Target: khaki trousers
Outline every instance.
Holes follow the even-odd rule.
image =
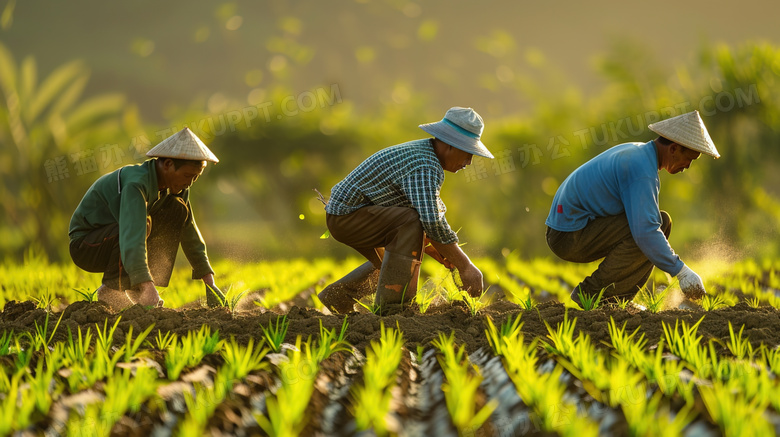
[[[587,263],[604,258],[596,270],[579,284],[583,294],[596,295],[604,288],[603,298],[632,299],[647,281],[653,268],[652,264],[637,245],[631,234],[626,214],[616,216],[596,218],[583,229],[572,232],[562,232],[547,227],[546,236],[549,248],[561,259],[572,262]],[[661,229],[668,240],[671,231],[672,221],[667,212],[661,211],[662,222]]]
[[[422,255],[422,247],[424,239],[424,233],[419,215],[415,209],[406,207],[365,206],[347,215],[326,215],[326,223],[332,237],[336,240],[353,248],[371,262],[377,269],[381,269],[384,250],[397,254],[409,256],[420,259]]]

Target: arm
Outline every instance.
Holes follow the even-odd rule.
[[[188,199],[190,190],[186,190],[182,197],[188,209],[189,213],[182,230],[181,243],[182,250],[190,263],[192,267],[192,279],[204,279],[207,275],[211,274],[213,279],[213,270],[209,262],[207,254],[206,245],[195,221],[191,205]]]
[[[451,270],[456,266],[451,262],[438,252],[438,250],[432,245],[433,241],[426,236],[424,242],[424,249],[425,253],[438,262],[443,265],[447,268]]]
[[[463,287],[472,297],[476,297],[480,296],[483,290],[483,276],[481,272],[471,261],[458,245],[457,242],[448,244],[443,244],[432,240],[431,243],[436,250],[457,269],[463,282]]]
[[[443,177],[442,173],[426,167],[422,167],[412,172],[401,181],[401,189],[419,215],[421,223],[426,234],[431,240],[444,244],[457,243],[458,239],[456,234],[450,227],[445,217],[446,207],[440,198],[439,193]]]
[[[120,199],[120,207],[118,220],[119,226],[119,242],[121,259],[125,270],[129,275],[131,283],[126,285],[129,287],[152,281],[152,277],[147,264],[146,240],[147,232],[147,200],[143,186],[136,184],[123,187]]]
[[[658,202],[658,189],[655,180],[640,179],[632,183],[623,199],[630,228],[635,241],[642,251],[654,265],[673,276],[677,276],[680,287],[686,296],[693,298],[701,298],[706,292],[701,278],[687,266],[683,262],[675,253],[661,230],[661,217]]]
[[[656,180],[648,178],[636,179],[621,195],[623,203],[632,235],[638,247],[654,265],[673,276],[677,275],[683,267],[683,263],[671,247],[661,229],[662,222],[658,200],[658,186]]]

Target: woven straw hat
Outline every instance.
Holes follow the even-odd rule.
[[[717,159],[720,155],[715,146],[697,110],[665,120],[650,124],[648,128],[659,135],[681,145],[696,151],[712,156]]]
[[[448,110],[441,121],[419,125],[421,129],[448,144],[454,147],[469,153],[487,158],[493,159],[494,157],[484,144],[479,140],[484,127],[483,121],[479,114],[471,108],[453,107]]]
[[[164,140],[145,154],[150,157],[159,157],[190,160],[201,161],[207,161],[215,163],[219,162],[218,158],[211,152],[208,148],[190,129],[185,127],[185,128]]]

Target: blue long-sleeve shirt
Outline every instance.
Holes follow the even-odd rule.
[[[572,232],[582,229],[594,218],[619,215],[625,212],[632,235],[638,246],[654,265],[673,276],[678,275],[684,264],[670,246],[661,229],[661,218],[658,198],[660,187],[658,171],[658,161],[655,143],[651,141],[647,143],[626,143],[610,148],[584,164],[568,176],[557,190],[546,223],[550,228],[564,232]]]

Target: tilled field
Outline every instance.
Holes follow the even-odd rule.
[[[486,337],[487,319],[497,325],[520,316],[525,344],[538,338],[553,346],[547,323],[553,331],[566,319],[576,319],[573,338],[586,333],[592,346],[608,355],[614,353],[608,328],[611,318],[629,334],[637,329],[648,340],[644,348],[649,354],[664,336],[664,325],[673,327],[681,321],[692,327],[704,316],[698,328],[701,344],[710,344],[713,356],[736,360],[730,348],[729,322],[737,329],[744,325],[742,335],[757,352],[763,343],[766,350],[775,350],[780,342],[780,314],[772,307],[752,308],[745,303],[715,311],[675,310],[656,313],[607,307],[589,311],[566,311],[562,303],[546,302],[529,311],[502,300],[481,310],[475,317],[463,306],[437,306],[422,315],[414,308],[386,316],[354,312],[347,316],[346,340],[353,350],[333,353],[316,366],[298,368],[294,378],[309,379],[315,382],[299,431],[303,435],[361,435],[355,420],[356,409],[372,406],[356,405],[353,388],[364,384],[363,370],[371,343],[379,341],[381,326],[397,329],[403,336],[403,351],[389,393],[389,412],[383,419],[389,435],[566,435],[577,419],[587,420],[600,435],[629,435],[633,419],[627,416],[632,397],[649,398],[658,393],[667,416],[673,418],[686,408],[690,419],[681,433],[685,435],[722,435],[728,428],[704,401],[697,388],[713,384],[687,368],[672,377],[695,383],[693,402],[686,402],[677,394],[662,393],[656,380],[642,379],[642,386],[622,387],[626,405],[609,400],[618,398],[599,384],[573,357],[560,352],[561,348],[536,345],[535,375],[553,375],[564,391],[558,405],[533,404],[521,397],[518,383],[507,366],[508,357],[497,355]],[[258,417],[268,417],[268,399],[278,398],[285,374],[277,367],[300,335],[303,341],[319,336],[322,327],[339,331],[345,316],[326,315],[316,310],[294,306],[285,310],[289,324],[283,352],[264,356],[269,365],[231,383],[229,392],[221,396],[194,399],[191,394],[213,385],[225,358],[218,353],[206,354],[197,365],[185,367],[178,378],[169,379],[165,351],[143,346],[147,353],[117,365],[117,369],[153,367],[159,375],[154,395],[104,423],[81,419],[87,406],[107,401],[104,380],[78,391],[68,389],[68,368],[58,369],[50,385],[52,402],[47,413],[32,413],[29,425],[13,431],[21,435],[108,435],[190,435],[183,422],[196,408],[210,411],[201,431],[214,435],[266,435],[269,431],[258,423]],[[68,341],[68,333],[111,326],[118,320],[113,337],[114,346],[124,344],[128,331],[137,334],[154,325],[147,339],[159,338],[169,332],[182,336],[207,326],[223,340],[234,338],[239,345],[262,342],[262,326],[267,326],[280,316],[274,312],[246,311],[232,314],[225,309],[146,309],[136,306],[116,315],[99,303],[76,302],[48,316],[48,332],[52,344]],[[470,373],[481,378],[472,403],[474,412],[489,404],[493,412],[479,426],[459,428],[446,399],[447,383],[440,352],[431,342],[454,332],[455,345],[464,345],[471,367]],[[0,316],[0,333],[36,332],[46,323],[47,313],[30,302],[8,302]],[[762,404],[764,419],[772,431],[780,431],[780,417],[773,404]],[[34,352],[27,367],[34,373],[45,359],[42,351]],[[10,372],[18,360],[11,351],[0,358],[3,368]],[[776,394],[777,379],[772,371],[764,369]],[[680,357],[666,352],[662,359],[679,362]],[[57,330],[52,329],[62,316]]]

